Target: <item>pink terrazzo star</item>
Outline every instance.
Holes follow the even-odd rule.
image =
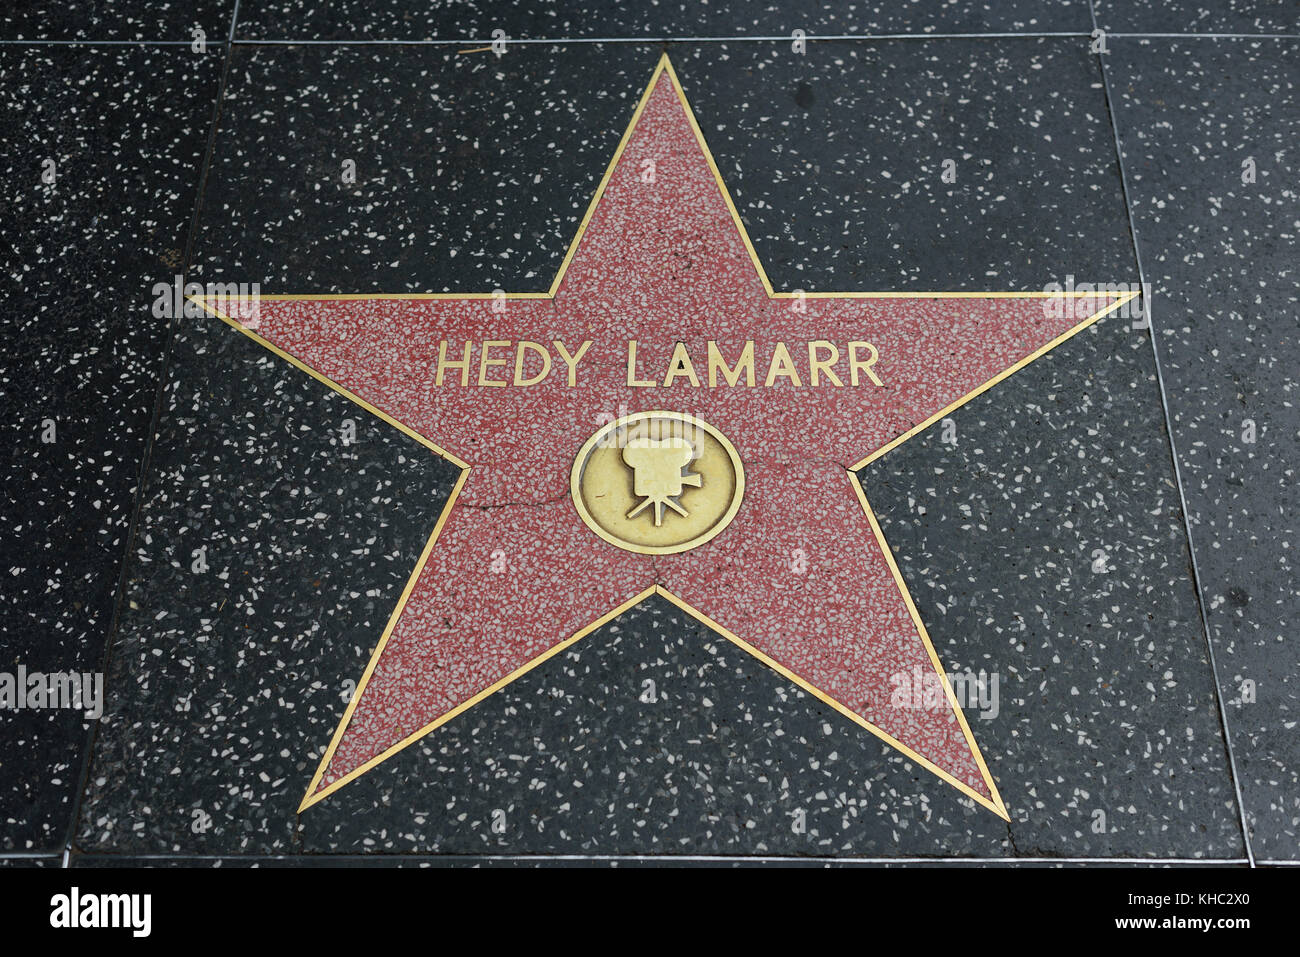
[[[308,791],[304,809],[652,591],[665,595],[1003,818],[1006,810],[963,717],[941,683],[937,708],[893,701],[898,676],[938,675],[939,664],[852,470],[1121,303],[1115,296],[1068,300],[1056,319],[1041,298],[773,294],[750,248],[665,57],[654,77],[568,260],[548,295],[262,299],[256,325],[258,336],[467,467]],[[608,544],[583,524],[570,498],[569,472],[579,448],[605,421],[651,408],[696,414],[729,437],[744,464],[747,488],[734,522],[710,542],[680,554],[645,556]],[[880,358],[853,386],[846,355],[813,386],[807,344],[870,341]],[[710,339],[731,363],[752,340],[758,381],[709,387],[706,354]],[[550,374],[533,386],[514,385],[518,341],[537,342],[553,360]],[[661,381],[679,341],[692,358],[701,383],[679,374],[666,388]],[[763,385],[777,343],[788,345],[800,382],[787,375]],[[658,382],[653,388],[628,385],[628,340],[638,342],[636,377]],[[440,359],[459,360],[468,341],[472,363],[437,374]],[[541,372],[541,355],[531,349],[521,370],[525,380]],[[571,355],[592,342],[570,374],[556,340]],[[487,356],[507,363],[481,366],[485,341],[496,341]]]

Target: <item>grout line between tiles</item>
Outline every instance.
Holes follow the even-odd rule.
[[[304,38],[238,38],[235,34],[238,6],[236,2],[235,13],[225,45],[278,46],[444,46],[488,44],[490,40],[463,37],[446,39],[432,38],[382,39],[372,38],[346,38],[326,39]],[[684,36],[640,36],[525,38],[510,38],[507,45],[636,44],[683,43],[783,43],[792,41],[791,35],[758,35]],[[1089,38],[1089,33],[1074,31],[1036,32],[836,34],[812,34],[805,36],[806,41],[865,42],[935,40]],[[1203,39],[1258,40],[1300,40],[1300,33],[1169,33],[1107,32],[1107,39],[1144,39],[1199,40]],[[54,39],[0,39],[0,46],[189,46],[191,40]]]
[[[912,856],[887,857],[857,856],[734,855],[612,854],[415,854],[393,853],[358,854],[271,854],[249,855],[195,854],[109,854],[80,852],[77,857],[84,860],[108,861],[112,860],[162,862],[279,862],[362,863],[379,861],[436,862],[508,862],[531,863],[576,862],[611,862],[779,864],[788,863],[843,864],[851,863],[890,864],[1106,864],[1244,866],[1250,863],[1247,858],[1055,857],[934,857]],[[1300,862],[1266,862],[1271,864]]]
[[[132,555],[142,515],[154,442],[166,397],[173,336],[183,315],[169,321],[161,357],[155,403],[142,452],[130,522],[128,526],[112,615],[99,668],[106,680],[121,619]],[[182,262],[182,274],[189,275],[207,177],[215,149],[218,125],[234,49],[226,42],[209,123],[208,138],[200,168]],[[86,736],[77,790],[73,796],[73,805],[65,836],[62,854],[62,868],[69,866],[84,796],[88,786],[99,722],[92,722]],[[234,31],[238,7],[237,2],[231,21],[231,36]]]
[[[1206,609],[1206,598],[1196,552],[1167,392],[1161,365],[1152,308],[1141,257],[1136,225],[1122,152],[1117,113],[1110,86],[1105,61],[1107,54],[1097,54],[1114,142],[1116,160],[1120,173],[1122,190],[1140,285],[1143,291],[1143,311],[1151,346],[1158,388],[1190,560],[1195,597],[1214,687],[1214,696],[1238,810],[1239,824],[1247,857],[1252,868],[1256,864],[1254,856],[1228,719]],[[1090,10],[1094,0],[1089,0]]]

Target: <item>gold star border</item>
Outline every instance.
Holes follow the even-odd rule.
[[[242,325],[199,296],[187,297],[213,316],[462,469],[298,808],[299,814],[651,596],[660,595],[841,714],[1008,822],[1010,817],[876,517],[856,472],[1138,296],[1132,290],[1097,312],[850,467],[855,492],[992,797],[986,797],[842,704],[660,585],[654,585],[612,609],[535,658],[316,793],[325,772],[469,474],[471,465]],[[597,206],[662,73],[667,73],[765,291],[769,299],[918,299],[969,298],[973,299],[1096,298],[1101,292],[776,292],[760,260],[666,52],[660,58],[549,289],[545,292],[506,293],[504,299],[554,299]],[[459,293],[277,294],[259,297],[272,301],[415,300],[465,300],[501,298],[498,292]]]

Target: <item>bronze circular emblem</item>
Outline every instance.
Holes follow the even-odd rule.
[[[686,551],[711,540],[730,524],[740,506],[744,490],[744,469],[736,449],[720,431],[697,417],[671,411],[651,411],[625,416],[603,426],[580,449],[571,470],[571,493],[576,508],[584,523],[603,539],[623,549],[644,554],[666,554]]]

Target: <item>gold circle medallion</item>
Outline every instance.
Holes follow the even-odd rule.
[[[603,539],[623,549],[644,554],[668,554],[686,551],[712,540],[735,518],[744,494],[744,470],[736,449],[720,431],[693,415],[667,411],[649,411],[621,417],[598,430],[580,449],[571,470],[571,493],[576,508],[584,523]]]

